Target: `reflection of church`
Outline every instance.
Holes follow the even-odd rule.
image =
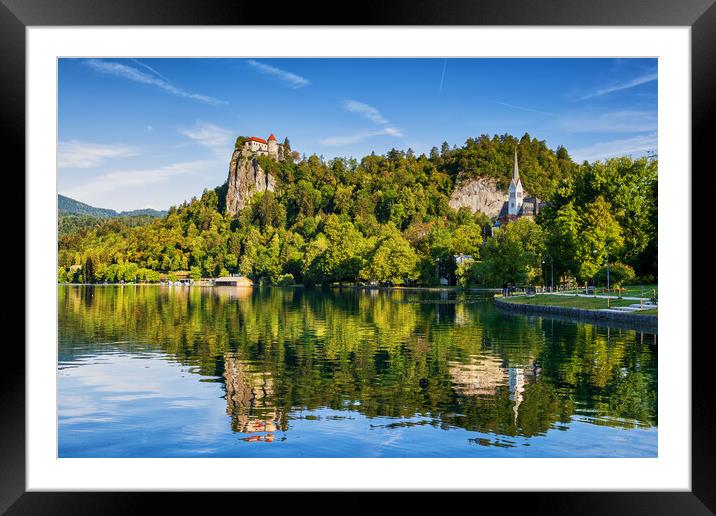
[[[234,356],[226,355],[224,361],[224,377],[226,389],[227,413],[232,417],[231,426],[234,431],[243,433],[272,432],[283,428],[280,412],[276,409],[273,382],[270,373],[256,370],[250,362],[241,360]],[[259,440],[250,438],[247,440]],[[260,439],[265,441],[270,439]]]
[[[519,408],[524,398],[524,394],[528,379],[534,381],[537,371],[533,364],[529,363],[523,366],[506,367],[504,360],[496,356],[487,356],[471,357],[469,362],[465,363],[459,362],[452,362],[448,364],[454,392],[464,396],[492,397],[496,395],[499,388],[506,387],[509,391],[509,398],[513,403],[514,420],[516,425],[519,412]]]

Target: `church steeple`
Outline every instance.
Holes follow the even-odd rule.
[[[515,149],[513,172],[512,179],[509,186],[508,207],[508,214],[514,216],[519,216],[523,202],[523,188],[520,179],[519,174],[517,154],[517,149]]]

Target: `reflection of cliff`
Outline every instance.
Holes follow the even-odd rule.
[[[262,432],[274,432],[280,427],[279,414],[274,404],[273,380],[270,374],[255,370],[251,364],[240,360],[234,356],[226,355],[224,362],[224,377],[226,388],[227,412],[232,418],[232,429],[237,432],[245,433]]]

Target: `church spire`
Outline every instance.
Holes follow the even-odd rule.
[[[515,148],[514,159],[513,177],[512,180],[516,185],[519,180],[518,159],[517,156],[517,148]]]

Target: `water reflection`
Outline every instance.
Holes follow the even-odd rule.
[[[380,447],[376,431],[405,432],[421,442],[406,452],[411,456],[437,455],[436,443],[455,435],[442,454],[462,457],[469,446],[515,448],[517,442],[538,447],[577,423],[610,428],[616,433],[657,427],[657,357],[655,336],[634,331],[505,314],[495,309],[488,295],[445,292],[267,289],[160,287],[64,287],[59,287],[59,369],[88,367],[98,360],[109,360],[117,353],[134,357],[149,353],[181,365],[185,383],[193,377],[221,386],[228,432],[246,441],[297,446],[308,457],[318,449],[308,437],[320,437],[345,444],[340,455],[361,456],[368,442]],[[155,406],[144,412],[141,398],[136,400],[131,410],[114,418],[149,422],[158,417]],[[656,432],[648,433],[647,455],[655,453]],[[71,435],[72,427],[63,423],[61,410],[60,437]],[[221,431],[213,431],[224,447],[233,446]],[[348,433],[367,418],[371,422],[360,427],[361,436]],[[583,457],[599,443],[583,442]],[[105,429],[98,423],[88,429],[100,435]],[[95,394],[92,404],[103,404],[107,399]],[[110,383],[112,368],[102,370]],[[138,385],[147,380],[136,370]],[[620,456],[631,455],[628,448],[615,453]],[[194,402],[214,406],[215,401]],[[62,406],[63,386],[61,375],[60,394]]]

